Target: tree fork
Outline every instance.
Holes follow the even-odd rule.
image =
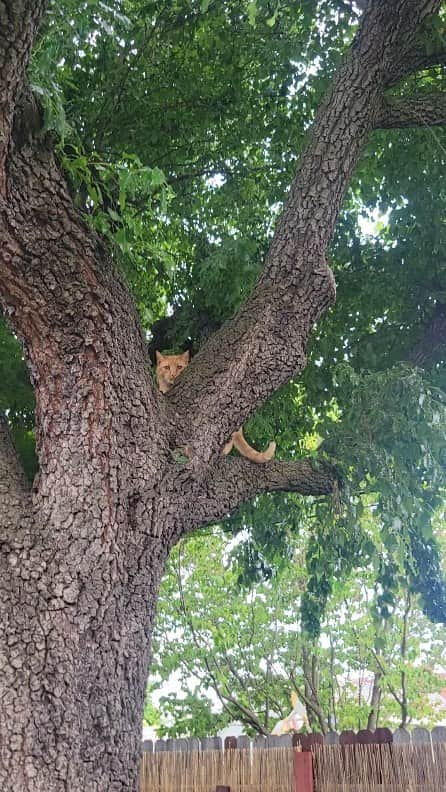
[[[440,0],[401,0],[393,3],[375,0],[364,15],[359,32],[318,112],[265,261],[265,266],[253,291],[236,315],[211,337],[168,396],[183,443],[195,451],[197,466],[216,456],[226,439],[274,390],[302,371],[306,364],[305,351],[313,324],[334,300],[334,280],[326,261],[326,253],[350,179],[364,145],[375,125],[386,89],[418,43],[417,36],[422,20],[439,9]]]

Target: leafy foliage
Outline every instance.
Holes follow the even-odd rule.
[[[380,588],[374,581],[374,569],[363,567],[343,584],[336,584],[323,624],[320,641],[311,643],[300,629],[296,615],[309,576],[302,563],[305,552],[305,535],[293,541],[293,564],[288,563],[272,581],[257,583],[249,594],[240,591],[228,541],[219,531],[206,536],[196,535],[173,551],[162,586],[154,642],[154,661],[151,688],[153,699],[158,701],[158,733],[173,736],[208,736],[234,719],[241,721],[249,733],[268,731],[290,711],[290,692],[296,689],[301,700],[307,700],[307,711],[311,717],[311,704],[321,710],[324,728],[366,728],[371,708],[370,697],[373,680],[380,686],[381,694],[378,724],[396,726],[402,718],[403,681],[410,723],[434,724],[437,716],[434,701],[428,697],[442,687],[442,678],[435,673],[435,666],[441,667],[443,646],[442,628],[433,626],[408,600],[403,578],[396,578],[392,614],[383,619]],[[310,694],[306,685],[305,653],[310,656],[312,667],[316,669],[314,691]],[[407,639],[404,646],[405,613],[409,620]]]

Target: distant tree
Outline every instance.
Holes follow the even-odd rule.
[[[294,560],[275,578],[248,591],[237,584],[237,569],[231,561],[230,545],[220,532],[196,536],[180,544],[172,553],[161,589],[154,637],[153,692],[161,693],[157,721],[159,734],[171,736],[209,736],[234,719],[243,723],[247,734],[267,734],[291,710],[290,695],[293,690],[305,704],[311,727],[318,731],[370,728],[404,725],[435,724],[439,715],[429,695],[442,689],[442,678],[438,675],[444,646],[443,627],[435,626],[415,608],[400,579],[394,611],[383,620],[377,605],[378,593],[373,591],[373,572],[361,569],[360,580],[352,578],[337,587],[323,622],[321,641],[310,641],[295,619],[307,581],[302,558],[306,537],[294,543]]]

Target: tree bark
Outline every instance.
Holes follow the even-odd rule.
[[[302,666],[304,686],[305,692],[303,698],[306,706],[309,723],[313,730],[319,730],[324,734],[329,733],[329,725],[319,699],[319,686],[318,677],[317,658],[315,654],[310,652],[307,647],[303,646],[302,651]]]
[[[44,3],[27,0],[0,0],[0,299],[3,312],[22,343],[35,390],[39,474],[29,493],[2,423],[0,427],[0,647],[0,786],[3,792],[122,792],[137,789],[141,717],[157,591],[170,546],[187,530],[223,515],[257,492],[281,488],[315,494],[332,491],[336,474],[308,463],[272,463],[262,469],[243,460],[220,460],[220,451],[227,438],[269,394],[304,368],[306,344],[313,324],[334,299],[334,281],[326,261],[326,252],[352,171],[382,106],[383,94],[415,44],[420,22],[439,7],[439,0],[375,0],[365,14],[357,38],[319,112],[258,284],[240,312],[208,342],[167,397],[159,396],[149,375],[146,343],[130,297],[105,248],[76,210],[48,140],[38,133],[40,114],[25,85],[26,65]]]
[[[408,361],[415,366],[426,368],[433,365],[444,357],[446,340],[446,304],[437,301],[434,309],[433,314],[429,321],[423,329],[423,334],[413,349],[408,356]]]
[[[8,425],[6,418],[0,412],[0,501],[2,508],[0,515],[0,524],[4,533],[15,528],[29,506],[30,495],[23,470],[12,443]]]
[[[423,94],[419,96],[412,96],[408,99],[393,97],[384,100],[381,108],[376,117],[375,125],[378,129],[429,126],[443,126],[446,122],[446,92],[436,92],[432,94]]]

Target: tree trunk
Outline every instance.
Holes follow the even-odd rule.
[[[111,524],[91,520],[86,509],[72,524],[73,533],[69,542],[66,532],[59,542],[48,530],[48,523],[35,522],[2,556],[2,589],[1,622],[4,633],[1,675],[1,738],[0,787],[3,792],[35,792],[136,790],[141,743],[141,715],[150,656],[150,638],[158,587],[167,550],[155,541],[136,548],[133,544],[110,547],[107,535]],[[134,564],[125,571],[119,558],[127,553],[134,554]],[[84,546],[81,562],[76,555],[79,545]],[[124,537],[128,526],[123,522],[118,526]],[[142,573],[143,566],[151,571]]]
[[[369,713],[367,723],[367,729],[374,731],[378,727],[379,709],[382,695],[381,680],[383,675],[381,671],[377,670],[374,674],[372,692]]]
[[[40,379],[36,387],[40,427],[50,421],[51,443],[40,440],[41,471],[28,504],[17,517],[18,496],[24,489],[23,479],[10,464],[9,501],[2,503],[2,528],[0,550],[0,643],[2,647],[0,686],[0,731],[1,739],[0,786],[2,792],[81,790],[88,792],[137,789],[143,700],[150,658],[150,640],[158,589],[169,547],[168,533],[172,526],[168,503],[155,494],[164,466],[152,443],[152,458],[144,452],[143,433],[137,429],[140,421],[148,422],[147,396],[135,389],[131,399],[121,390],[109,388],[101,382],[99,368],[97,377],[87,379],[76,388],[73,401],[66,396],[60,402],[53,378]],[[87,348],[71,366],[71,375],[83,379],[92,347]],[[0,435],[4,458],[14,459],[5,430]],[[115,341],[125,342],[117,330]],[[142,501],[141,492],[153,492]]]

